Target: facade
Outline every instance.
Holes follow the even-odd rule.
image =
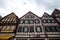
[[[44,13],[42,17],[42,24],[44,28],[44,32],[47,39],[48,40],[60,40],[60,37],[59,39],[60,35],[59,36],[60,32],[60,27],[56,20],[48,14],[46,13]]]
[[[51,15],[57,22],[60,26],[60,10],[56,9],[55,9]]]
[[[12,13],[4,17],[0,20],[0,28],[1,26],[0,35],[0,40],[13,40],[15,33],[16,29],[15,31],[17,24],[18,18],[12,11]]]
[[[60,40],[60,10],[57,9],[56,8],[50,16],[49,14],[45,12],[42,17],[40,17],[36,15],[30,11],[24,15],[20,18],[17,17],[14,13],[13,11],[11,14],[10,14],[4,17],[0,20],[0,40]]]
[[[43,28],[41,21],[41,18],[34,14],[30,11],[28,13],[23,16],[19,19],[18,27],[16,33],[15,39],[13,40],[44,40],[45,35],[44,34],[44,30],[42,30]]]

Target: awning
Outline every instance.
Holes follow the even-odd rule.
[[[7,35],[0,35],[0,39],[8,39],[12,37],[13,37],[13,35],[9,35],[5,34]]]

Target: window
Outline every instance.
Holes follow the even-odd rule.
[[[0,26],[0,30],[2,27],[3,26]]]
[[[56,21],[52,19],[43,19],[42,22],[45,23],[55,23]]]
[[[7,19],[7,21],[10,21],[10,19]]]
[[[42,20],[43,23],[47,23],[47,20],[45,19]]]
[[[28,18],[32,18],[32,15],[29,15]]]
[[[23,30],[23,32],[28,32],[28,27],[24,27]]]
[[[53,27],[49,26],[46,26],[45,29],[47,32],[60,32],[60,27],[56,26],[58,27],[52,26]]]
[[[39,19],[31,20],[33,19],[29,20],[20,20],[20,24],[35,24],[33,23],[39,24],[40,23]]]
[[[51,20],[52,23],[54,23],[54,20]]]
[[[7,18],[4,20],[7,21]]]
[[[25,18],[34,18],[34,16],[32,15],[29,15],[25,16]]]
[[[20,26],[18,28],[18,32],[34,32],[34,26],[30,26],[29,28],[25,26],[24,27]]]
[[[37,26],[36,28],[36,32],[42,32],[42,30],[40,26]]]
[[[45,23],[46,23],[46,20],[42,21]]]
[[[60,27],[56,27],[57,31],[60,32]]]
[[[4,21],[5,21],[5,19],[1,20]]]
[[[56,13],[55,16],[58,16]]]
[[[19,26],[18,28],[18,32],[22,32],[23,31],[22,26]]]
[[[34,26],[30,26],[30,32],[34,32]]]
[[[10,26],[6,26],[8,27],[4,30],[9,30],[10,28]]]
[[[13,21],[13,19],[10,19],[10,21]]]
[[[8,27],[5,26],[4,25],[2,30],[4,30]]]
[[[34,23],[34,20],[29,20],[29,23],[32,24]]]
[[[56,31],[55,27],[51,27],[52,31],[55,32]]]
[[[56,23],[56,21],[52,19],[51,18],[51,23]]]
[[[37,24],[41,23],[40,22],[39,19],[36,19],[35,22]]]
[[[45,30],[48,32],[52,31],[51,30],[51,28],[47,26],[46,25]]]
[[[48,15],[44,15],[45,18],[49,18],[49,16]]]
[[[23,20],[20,20],[20,24],[24,23],[23,22]]]
[[[28,20],[25,20],[25,23],[28,24],[29,23]]]
[[[52,20],[47,20],[48,23],[52,22],[50,21]]]

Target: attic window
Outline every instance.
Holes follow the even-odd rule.
[[[34,16],[32,15],[28,15],[24,18],[34,18]]]
[[[50,17],[46,15],[46,16],[43,17],[49,18]]]

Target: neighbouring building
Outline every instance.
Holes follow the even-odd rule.
[[[18,23],[18,27],[16,33],[15,39],[13,40],[44,40],[45,39],[44,36],[45,38],[44,31],[41,21],[41,18],[34,14],[30,11],[29,12],[20,18]]]
[[[0,16],[0,21],[2,18],[2,16]],[[0,25],[0,31],[2,27]]]
[[[4,17],[0,20],[0,28],[1,26],[0,35],[0,40],[13,40],[14,38],[17,25],[18,18],[14,13],[13,11],[12,13]]]
[[[45,37],[46,38],[48,38],[45,40],[60,40],[60,27],[56,20],[51,16],[45,12],[42,17],[42,24],[44,29]]]
[[[56,9],[55,9],[51,15],[57,22],[60,26],[60,10]]]

